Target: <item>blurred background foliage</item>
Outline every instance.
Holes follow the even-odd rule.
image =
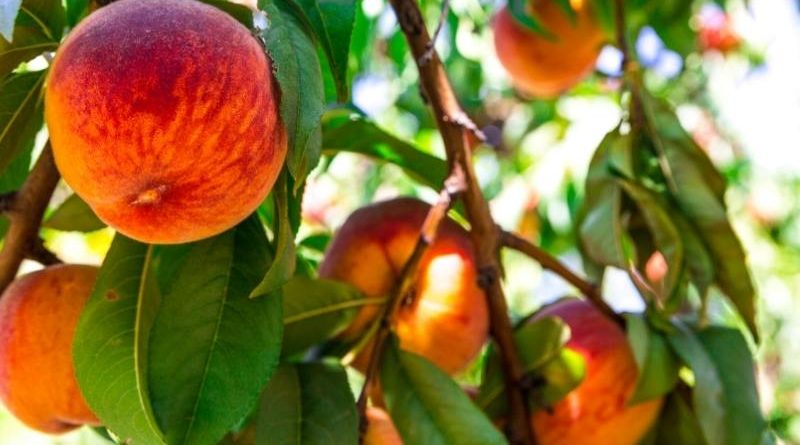
[[[773,430],[784,444],[800,444],[800,152],[800,81],[800,3],[795,0],[631,0],[627,2],[632,42],[650,91],[675,105],[682,123],[731,183],[727,199],[734,225],[745,246],[759,293],[759,324],[762,340],[757,353],[762,404]],[[517,231],[580,270],[574,224],[589,160],[603,136],[619,122],[620,53],[609,44],[600,55],[595,73],[567,95],[555,100],[530,100],[515,93],[495,54],[491,34],[490,20],[504,0],[450,0],[449,11],[436,44],[464,107],[486,134],[490,143],[476,150],[476,168],[496,219],[506,229]],[[372,137],[356,128],[326,135],[324,144],[331,148],[342,142],[336,138],[363,138],[369,149],[378,150],[382,144],[403,141],[440,158],[444,148],[417,86],[417,71],[386,0],[361,0],[349,60],[353,87],[350,111],[360,113],[396,139],[383,135]],[[303,203],[303,221],[298,240],[311,247],[302,250],[311,264],[319,257],[318,248],[351,211],[367,203],[399,195],[416,195],[430,202],[436,191],[418,184],[398,168],[355,154],[341,153],[326,157],[309,179]],[[512,309],[519,318],[545,303],[572,292],[560,279],[510,251],[504,258]],[[109,228],[86,233],[45,230],[46,244],[68,262],[100,264],[113,236]],[[88,428],[57,439],[32,433],[0,410],[0,444],[95,444],[106,442]],[[643,304],[625,272],[608,274],[603,293],[617,310],[642,311]],[[718,295],[710,300],[713,321],[733,324],[736,316]],[[430,29],[438,22],[442,9],[441,0],[422,0]],[[596,10],[610,34],[612,24],[606,0],[597,0]],[[58,190],[54,205],[68,198],[69,190]],[[329,76],[326,94],[335,103],[333,83]],[[325,119],[333,119],[344,110],[331,110]],[[30,69],[47,61],[32,61]],[[41,133],[39,147],[47,137]]]

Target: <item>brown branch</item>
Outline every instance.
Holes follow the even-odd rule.
[[[431,46],[431,39],[420,10],[415,0],[390,0],[401,28],[405,35],[419,71],[421,89],[431,107],[444,143],[450,168],[458,164],[463,171],[467,187],[463,196],[467,217],[471,224],[471,237],[475,247],[479,273],[479,283],[486,293],[490,314],[490,330],[500,352],[508,396],[509,410],[509,421],[507,427],[507,437],[512,445],[530,445],[536,443],[530,421],[523,382],[524,370],[514,340],[512,326],[504,293],[500,282],[501,270],[498,256],[499,236],[487,202],[483,196],[472,164],[469,144],[470,133],[461,123],[466,115],[460,105],[437,53],[433,50],[427,63],[420,63]]]
[[[626,32],[626,28],[624,4],[624,0],[614,0],[613,6],[615,21],[615,32],[617,41],[617,45],[622,54],[622,63],[623,73],[627,71],[628,66],[632,60],[630,56],[630,52]]]
[[[4,290],[15,278],[21,263],[28,255],[42,253],[37,249],[40,243],[39,232],[42,218],[60,177],[59,173],[55,165],[51,148],[48,142],[25,182],[17,193],[13,194],[13,200],[9,203],[5,200],[0,200],[7,203],[7,208],[5,212],[11,222],[5,237],[3,248],[0,252],[0,293]]]
[[[621,324],[624,323],[624,319],[609,306],[602,297],[596,285],[580,277],[568,268],[556,258],[539,247],[515,234],[503,231],[501,235],[501,241],[503,246],[517,251],[526,255],[540,264],[543,268],[552,272],[558,275],[577,289],[599,310],[614,321]]]
[[[35,261],[44,266],[49,266],[63,263],[59,257],[45,246],[44,242],[45,241],[38,237],[30,244],[26,255],[28,259]]]
[[[363,443],[368,425],[367,412],[367,400],[376,378],[379,367],[393,324],[395,314],[408,298],[413,289],[421,260],[429,247],[435,240],[438,229],[457,195],[463,192],[465,188],[464,177],[460,169],[456,167],[446,181],[437,201],[430,209],[420,229],[420,234],[414,249],[411,255],[402,268],[388,299],[377,320],[377,331],[370,347],[368,364],[365,373],[365,380],[357,402],[357,407],[360,419],[360,443]]]

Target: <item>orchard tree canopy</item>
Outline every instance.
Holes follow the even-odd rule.
[[[774,330],[762,314],[756,279],[730,205],[746,161],[716,118],[707,61],[735,60],[743,70],[759,67],[764,56],[737,31],[733,11],[746,15],[748,6],[737,0],[230,0],[0,0],[0,291],[0,399],[9,413],[30,429],[96,444],[171,445],[399,445],[764,445],[793,440],[789,415],[764,403],[758,351],[772,350]],[[688,124],[687,109],[703,120],[705,134]]]

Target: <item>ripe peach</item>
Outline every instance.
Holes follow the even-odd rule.
[[[278,102],[279,92],[263,47],[244,26],[214,7],[191,0],[120,0],[98,10],[74,29],[58,51],[51,70],[45,97],[46,117],[57,165],[67,183],[89,204],[103,221],[132,238],[151,243],[179,243],[201,239],[224,231],[246,218],[268,194],[280,171],[287,149],[286,135],[279,118]]]
[[[488,333],[488,309],[483,292],[478,285],[474,254],[468,233],[448,217],[440,225],[436,240],[430,247],[421,262],[413,294],[397,314],[395,328],[403,348],[426,357],[443,370],[451,374],[460,371],[476,357],[487,339]],[[336,235],[320,268],[320,276],[349,282],[371,297],[388,297],[400,271],[413,251],[422,225],[430,206],[415,199],[401,198],[375,204],[358,210],[351,215]],[[377,305],[364,307],[349,328],[342,334],[344,339],[353,339],[363,332],[380,311]],[[355,366],[363,370],[368,357],[363,353],[356,361]]]
[[[566,347],[584,356],[587,368],[585,380],[564,399],[553,406],[551,411],[537,411],[532,417],[533,425],[540,445],[565,445],[569,444],[596,445],[636,445],[652,426],[658,415],[662,402],[661,398],[628,407],[628,402],[635,388],[638,373],[635,361],[624,331],[586,301],[568,299],[556,303],[540,312],[536,317],[557,316],[570,326],[572,335]]]
[[[97,268],[91,266],[59,265],[23,276],[9,286],[0,300],[0,398],[11,412],[30,427],[46,433],[63,433],[85,424],[97,426],[98,421],[85,402],[75,377],[72,359],[72,342],[79,316],[96,280]]]
[[[593,16],[585,0],[570,0],[576,15],[574,23],[554,0],[529,1],[528,11],[553,37],[545,36],[526,28],[515,19],[507,7],[501,10],[493,20],[494,39],[497,55],[509,74],[516,87],[526,94],[541,97],[554,97],[577,84],[592,71],[604,41],[603,31]]]
[[[387,412],[382,409],[374,407],[367,408],[367,430],[364,437],[363,445],[403,445],[403,442],[396,428]]]

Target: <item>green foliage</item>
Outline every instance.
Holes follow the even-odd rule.
[[[85,201],[75,194],[72,194],[51,214],[43,224],[44,227],[62,231],[92,232],[107,227],[94,213]]]
[[[405,443],[414,444],[423,443],[431,445],[490,445],[507,443],[502,435],[469,399],[459,386],[432,364],[419,356],[400,350],[395,339],[391,339],[384,355],[381,370],[381,381],[387,406],[392,419]]]
[[[679,372],[679,364],[677,358],[670,348],[665,336],[650,325],[644,316],[632,314],[626,314],[625,318],[628,338],[639,372],[636,388],[628,403],[634,404],[661,397],[671,392],[677,383]]]
[[[149,336],[157,311],[160,297],[151,267],[153,247],[117,235],[101,269],[91,297],[85,307],[76,330],[73,349],[73,357],[76,375],[86,401],[104,424],[123,440],[131,439],[150,444],[167,444],[156,421],[149,395],[148,361],[149,357]]]
[[[708,445],[746,445],[759,443],[765,433],[765,423],[760,411],[751,355],[747,343],[737,330],[719,327],[712,327],[694,332],[684,325],[676,323],[676,333],[667,337],[673,349],[681,359],[693,372],[695,382],[692,393],[692,400],[700,428]]]
[[[296,276],[283,286],[284,302],[283,312],[284,320],[283,356],[289,356],[301,352],[334,336],[346,327],[365,304],[376,304],[384,300],[368,299],[355,288],[345,283],[330,280],[314,279]]]
[[[344,369],[337,365],[317,364],[285,364],[280,367],[265,390],[261,400],[261,406],[255,418],[255,445],[267,445],[278,443],[303,445],[356,444],[358,440],[358,416],[352,394],[349,389]]]
[[[357,153],[396,165],[401,168],[418,181],[434,189],[439,189],[447,175],[447,167],[445,161],[421,151],[416,147],[388,133],[367,120],[362,116],[342,109],[329,111],[323,116],[323,123],[324,135],[322,145],[326,153],[347,152]]]
[[[43,111],[42,88],[46,75],[46,71],[36,71],[38,72],[14,73],[0,81],[0,173],[6,170],[12,162],[16,158],[26,149],[30,150],[34,139],[43,124]]]
[[[16,15],[12,38],[8,39],[8,30],[7,23],[0,24],[4,29],[0,30],[0,72],[0,78],[4,77],[13,70],[21,63],[27,61],[48,51],[54,51],[57,47],[60,40],[65,22],[65,12],[60,0],[23,0],[16,14],[12,4],[8,11],[10,19]],[[4,15],[4,21],[8,19]]]
[[[272,293],[256,300],[248,299],[250,291],[263,276],[270,260],[267,238],[257,218],[252,217],[234,229],[216,237],[195,243],[172,278],[173,282],[169,292],[164,295],[151,330],[149,362],[150,395],[156,416],[169,444],[215,444],[229,431],[241,423],[254,407],[259,393],[277,364],[281,347],[282,318],[280,293]]]
[[[281,101],[280,108],[282,120],[288,134],[289,148],[287,167],[297,182],[302,183],[306,176],[319,160],[322,137],[321,133],[320,120],[324,110],[324,92],[321,69],[311,37],[301,22],[289,9],[287,3],[269,3],[264,9],[269,18],[269,26],[264,32],[264,38],[274,66],[275,74],[281,89]]]

